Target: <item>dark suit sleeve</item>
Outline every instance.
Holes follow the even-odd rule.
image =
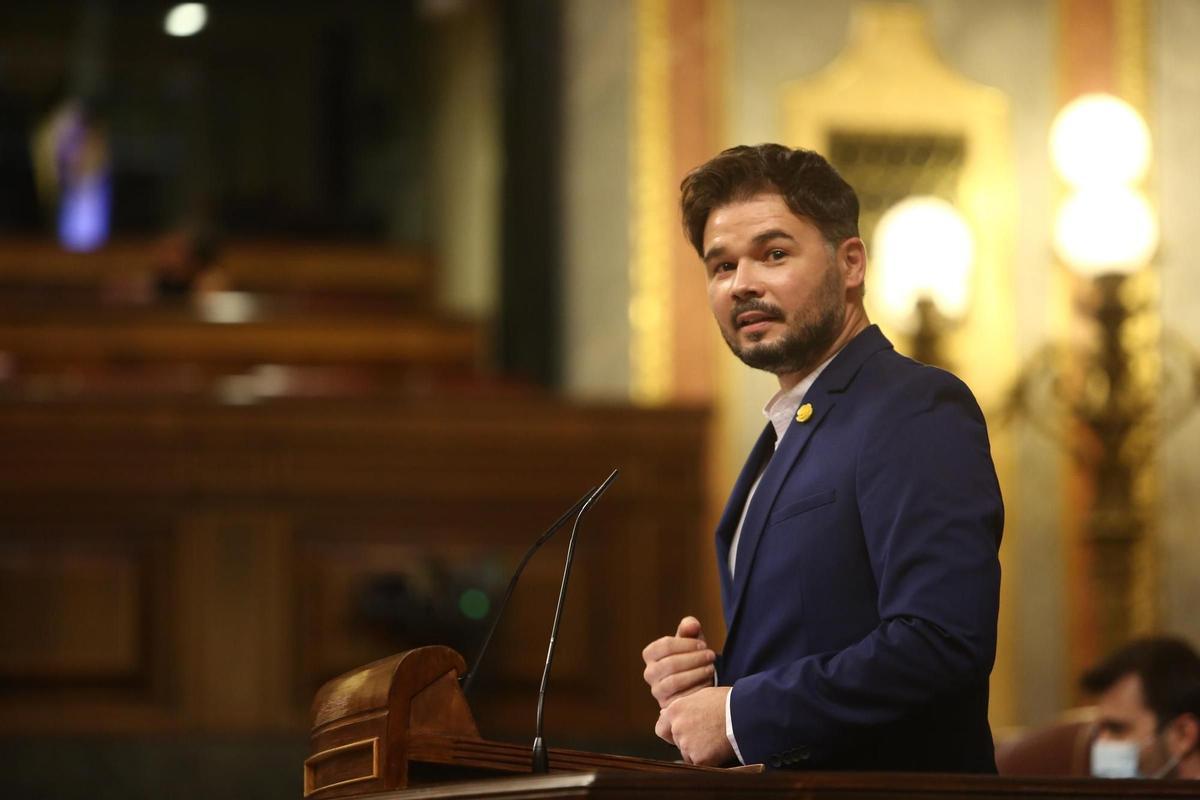
[[[892,392],[885,409],[866,422],[857,460],[855,487],[864,544],[878,588],[878,626],[859,641],[842,650],[809,656],[738,680],[732,690],[731,713],[738,746],[746,763],[776,761],[781,753],[802,753],[804,762],[815,767],[887,726],[927,710],[930,705],[985,686],[994,660],[1000,579],[997,553],[1004,515],[983,418],[970,391],[952,375],[930,368],[920,368]]]

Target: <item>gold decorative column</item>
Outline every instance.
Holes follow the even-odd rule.
[[[640,404],[711,404],[719,398],[717,373],[720,341],[708,307],[704,274],[699,258],[682,232],[678,202],[679,183],[687,172],[712,157],[721,147],[726,62],[724,44],[729,35],[731,12],[728,0],[634,0],[630,159],[632,169],[629,266],[630,372],[631,399]],[[695,541],[686,548],[691,570],[707,578],[712,576],[711,531],[717,520],[729,485],[719,467],[724,441],[721,413],[715,413],[710,424],[708,524],[697,530]],[[719,645],[720,598],[715,580],[701,580],[708,591],[693,611],[705,619],[710,641]]]
[[[709,403],[714,396],[713,332],[699,260],[681,231],[677,188],[686,172],[715,155],[718,148],[724,64],[720,43],[728,17],[727,0],[636,0],[634,22],[631,163],[630,353],[632,398],[638,403],[657,404],[668,402]]]
[[[629,269],[630,300],[629,304],[631,383],[632,400],[642,404],[659,404],[668,401],[671,391],[671,238],[679,226],[672,224],[671,123],[669,0],[635,0],[635,41],[633,90],[632,203],[631,255]]]
[[[1094,364],[1090,367],[1074,355],[1060,358],[1055,366],[1067,385],[1077,386],[1079,410],[1064,433],[1070,450],[1081,456],[1066,464],[1069,495],[1063,509],[1063,527],[1068,549],[1067,570],[1071,690],[1075,676],[1133,636],[1153,630],[1157,621],[1157,571],[1154,554],[1158,485],[1154,452],[1158,428],[1157,398],[1160,383],[1158,275],[1153,263],[1128,276],[1106,276],[1093,282],[1061,272],[1065,287],[1060,302],[1065,317],[1075,308],[1090,308],[1089,316],[1076,316],[1062,335],[1069,341],[1098,341]],[[1154,131],[1148,114],[1147,21],[1152,8],[1146,0],[1059,0],[1059,94],[1062,105],[1089,91],[1114,94],[1135,107]]]

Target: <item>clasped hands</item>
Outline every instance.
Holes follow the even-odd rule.
[[[734,759],[734,752],[726,734],[726,699],[731,687],[714,686],[715,654],[705,641],[700,622],[691,616],[681,619],[675,635],[662,637],[647,645],[642,654],[646,665],[643,675],[660,708],[660,715],[655,727],[655,733],[664,740],[676,746],[687,763],[712,766],[727,764]]]

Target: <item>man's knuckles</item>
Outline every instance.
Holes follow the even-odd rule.
[[[699,651],[693,651],[676,654],[660,660],[664,674],[684,672],[707,666],[715,660],[715,654],[710,650],[703,650]]]
[[[709,650],[678,653],[651,660],[647,662],[643,672],[643,678],[648,684],[652,684],[666,676],[705,667],[715,661],[715,654]]]
[[[659,689],[660,693],[668,697],[678,692],[681,687],[682,682],[680,673],[675,673],[667,676],[660,680],[657,685]]]
[[[669,641],[676,637],[664,636],[651,642],[643,649],[642,654],[643,660],[648,664],[653,663],[669,653]]]
[[[707,668],[704,667],[684,673],[675,673],[667,676],[651,685],[652,695],[662,704],[676,696],[683,696],[711,684],[711,673]]]
[[[643,672],[643,677],[647,684],[653,687],[657,684],[677,674],[687,671],[687,667],[677,662],[666,660],[661,660],[648,665]]]
[[[660,716],[655,725],[655,733],[657,736],[665,741],[672,742],[671,735],[671,728],[669,723],[664,718]]]
[[[652,686],[651,693],[655,700],[659,702],[660,708],[665,708],[680,692],[673,688],[671,684],[664,681],[660,681]]]
[[[655,725],[655,733],[662,739],[671,744],[676,744],[673,727],[671,714],[669,708],[663,708]]]
[[[670,657],[674,655],[694,652],[707,649],[705,640],[692,637],[664,636],[652,642],[643,649],[642,654],[643,660],[648,663]]]

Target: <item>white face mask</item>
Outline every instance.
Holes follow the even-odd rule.
[[[1093,743],[1091,750],[1091,773],[1094,777],[1107,778],[1136,778],[1139,774],[1139,745],[1135,742],[1098,740]]]
[[[1147,777],[1155,779],[1167,777],[1178,765],[1182,758],[1182,754],[1171,757],[1162,767],[1149,776],[1142,776],[1139,769],[1139,760],[1140,746],[1134,741],[1106,741],[1098,740],[1093,743],[1091,751],[1091,776],[1102,778],[1130,778]]]

